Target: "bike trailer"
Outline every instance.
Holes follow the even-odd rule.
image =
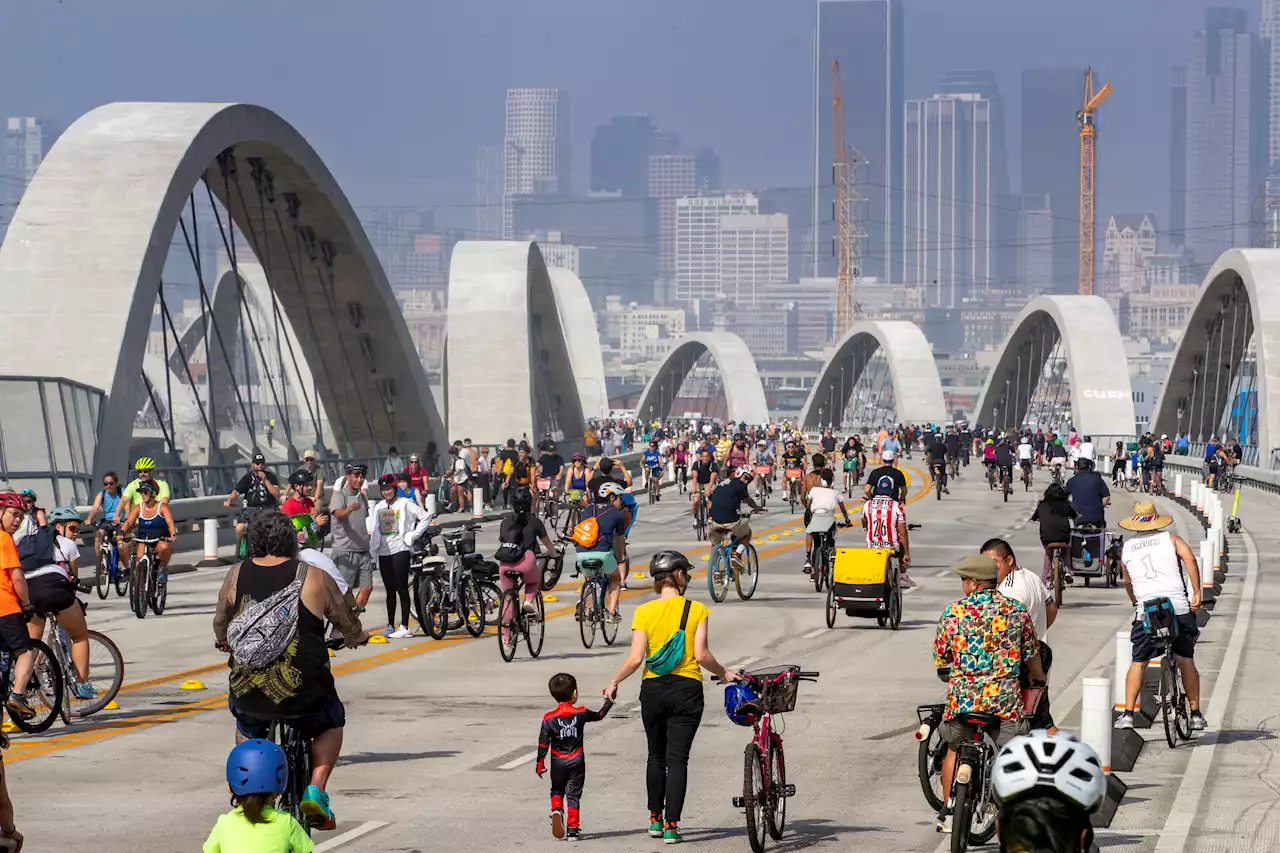
[[[886,549],[852,548],[837,548],[832,579],[832,591],[837,604],[845,609],[848,615],[874,616],[887,612],[892,592],[897,586],[897,574],[891,563],[893,552]]]

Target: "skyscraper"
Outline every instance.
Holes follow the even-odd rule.
[[[957,308],[966,297],[990,287],[993,267],[992,102],[977,93],[937,95],[930,99],[908,101],[905,106],[905,143],[900,283],[923,287],[927,307]]]
[[[1280,0],[1262,0],[1260,28],[1269,84],[1268,169],[1270,173],[1280,166]]]
[[[644,197],[648,190],[648,169],[650,155],[675,152],[679,146],[679,138],[675,133],[659,131],[648,115],[614,116],[608,125],[598,125],[591,146],[590,177],[592,191],[620,192],[626,197]]]
[[[4,173],[0,178],[0,228],[6,228],[24,192],[58,135],[58,131],[49,120],[35,117],[9,117],[7,121],[5,147]]]
[[[1206,11],[1205,28],[1195,35],[1187,78],[1187,110],[1186,245],[1193,251],[1197,268],[1208,268],[1227,247],[1251,245],[1252,202],[1265,174],[1267,154],[1267,101],[1266,68],[1259,38],[1248,30],[1247,14],[1243,9],[1213,8]]]
[[[568,194],[570,190],[570,111],[568,94],[559,89],[543,88],[513,88],[507,92],[504,148],[503,221],[503,237],[509,239],[513,237],[512,197],[517,195],[542,194]]]
[[[1044,293],[1072,293],[1077,292],[1079,279],[1079,226],[1080,164],[1079,128],[1074,114],[1083,106],[1085,69],[1028,69],[1022,75],[1022,190],[1023,195],[1048,196],[1048,206],[1053,215],[1052,264],[1052,280],[1040,286]]]
[[[678,198],[675,203],[676,217],[675,270],[677,299],[684,301],[715,299],[721,292],[721,222],[723,218],[743,214],[759,214],[758,197],[748,193],[731,193],[722,195]],[[784,249],[783,270],[785,275],[785,230],[783,236]]]
[[[648,162],[648,197],[656,200],[660,272],[668,275],[674,272],[676,253],[676,199],[693,195],[697,190],[697,172],[696,157],[685,153],[652,154]]]
[[[503,235],[504,187],[504,160],[501,147],[494,145],[487,145],[477,148],[474,190],[474,239],[500,239]]]
[[[767,294],[778,291],[784,287],[788,278],[788,223],[786,214],[738,214],[722,216],[719,223],[720,233],[719,259],[720,293],[740,308],[759,308]]]
[[[859,225],[865,236],[861,250],[864,275],[884,277],[897,254],[893,248],[900,232],[902,193],[903,74],[904,50],[902,6],[900,0],[819,0],[815,53],[814,185],[812,255],[814,275],[835,275],[836,261],[833,245],[835,226],[832,216],[834,205],[831,61],[839,60],[843,92],[847,143],[856,148],[865,166],[859,170],[866,220]]]
[[[701,192],[715,192],[721,190],[721,165],[720,158],[713,148],[703,146],[695,155],[695,179],[697,188]]]
[[[1187,67],[1174,67],[1172,71],[1170,149],[1170,197],[1169,238],[1173,245],[1181,247],[1185,244],[1187,156]]]

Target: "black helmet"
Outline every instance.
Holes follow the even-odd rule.
[[[314,483],[315,479],[314,475],[303,468],[292,473],[289,477],[288,483],[293,486],[308,485]]]
[[[521,486],[513,491],[511,498],[511,505],[513,510],[517,513],[527,513],[531,511],[532,507],[532,496],[530,490],[525,486]]]
[[[663,550],[655,553],[651,559],[649,569],[650,576],[655,579],[672,573],[679,570],[688,574],[692,571],[692,567],[685,555],[678,551],[672,550]]]
[[[381,475],[378,481],[379,487],[383,489],[388,488],[397,488],[397,479],[395,475],[388,473]]]

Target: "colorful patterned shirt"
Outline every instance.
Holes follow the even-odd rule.
[[[934,667],[951,667],[949,694],[944,720],[953,720],[957,713],[972,711],[995,714],[1006,720],[1020,720],[1022,716],[1022,699],[1018,676],[1022,662],[1038,655],[1039,647],[1033,622],[1022,604],[994,590],[981,590],[947,607],[939,621],[934,646]]]

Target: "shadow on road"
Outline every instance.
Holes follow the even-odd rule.
[[[337,765],[388,763],[426,759],[454,757],[460,753],[456,750],[437,750],[435,751],[390,753],[372,752],[363,752],[340,756]]]

